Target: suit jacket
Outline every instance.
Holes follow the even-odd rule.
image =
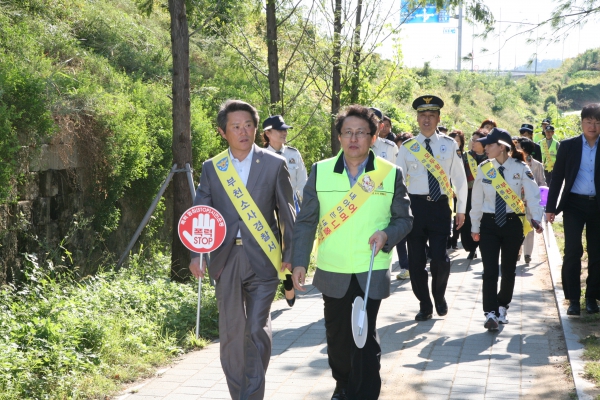
[[[292,188],[285,158],[254,145],[254,151],[246,188],[269,225],[274,235],[281,244],[283,262],[291,262],[291,248],[293,228],[295,219],[295,210],[293,200]],[[240,229],[243,243],[243,248],[250,261],[251,267],[258,277],[265,279],[277,276],[277,272],[268,258],[252,235],[239,215],[224,189],[215,171],[212,159],[203,162],[203,167],[200,184],[197,190],[194,205],[204,205],[214,207],[222,214],[226,222],[227,230],[225,240],[221,246],[211,253],[208,267],[209,275],[216,280],[225,266]],[[196,252],[191,257],[198,256]]]
[[[304,189],[303,205],[294,228],[294,243],[292,261],[292,267],[302,266],[307,268],[314,241],[318,223],[320,207],[316,187],[317,174],[316,163],[311,168],[310,176]],[[403,174],[400,167],[396,167],[396,173],[395,188],[391,206],[391,217],[388,227],[382,230],[387,234],[388,239],[382,251],[389,253],[411,230],[413,218],[410,208],[410,202],[403,179]],[[351,274],[343,274],[324,271],[317,268],[313,283],[323,294],[330,297],[339,298],[344,296],[350,284]],[[388,297],[390,293],[390,270],[373,270],[369,298],[376,299],[382,299]],[[367,272],[356,274],[360,287],[366,292]],[[365,173],[374,170],[374,153],[370,150],[369,159],[365,168]],[[334,168],[334,173],[346,174],[343,163],[343,154]]]
[[[552,178],[549,190],[546,208],[547,213],[559,214],[564,209],[577,176],[580,167],[582,155],[583,135],[561,141],[557,153],[556,160],[552,174]],[[596,200],[600,208],[600,158],[598,150],[596,153],[594,179],[594,183],[597,195]],[[564,180],[564,187],[559,203],[558,199],[563,183]]]

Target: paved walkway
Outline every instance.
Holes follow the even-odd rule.
[[[483,327],[484,321],[481,302],[482,270],[481,260],[468,261],[463,249],[451,252],[452,268],[446,297],[450,310],[446,318],[435,315],[431,321],[417,323],[413,318],[419,308],[408,281],[392,281],[392,296],[382,302],[378,320],[378,329],[382,345],[382,399],[502,399],[537,398],[568,399],[573,386],[557,366],[566,360],[555,301],[550,287],[542,282],[539,273],[548,267],[539,257],[544,245],[539,239],[530,264],[518,266],[514,297],[508,314],[510,323],[496,333],[487,332]],[[294,307],[290,310],[283,300],[274,303],[272,314],[274,335],[273,352],[267,375],[267,399],[329,399],[335,384],[328,367],[321,295],[314,287],[308,286],[310,290],[298,298]],[[230,399],[219,359],[219,346],[216,342],[203,350],[190,353],[160,375],[120,398],[130,400],[171,399]]]

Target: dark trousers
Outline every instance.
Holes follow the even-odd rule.
[[[430,253],[430,269],[432,277],[432,285],[431,290],[435,303],[443,303],[450,270],[450,261],[446,251],[447,238],[450,234],[451,212],[446,198],[434,202],[411,195],[411,209],[414,217],[412,230],[407,237],[410,275],[412,289],[420,304],[420,310],[424,313],[433,313],[433,304],[429,295],[428,280],[428,274],[425,269],[427,261],[426,248],[427,241],[429,241]]]
[[[452,229],[452,234],[448,239],[448,243],[447,247],[457,247],[460,231],[457,229],[456,220],[452,219],[451,223]],[[454,208],[453,210],[455,214],[456,212],[457,202],[456,197],[453,202],[453,206]]]
[[[493,311],[499,316],[498,305],[508,308],[513,295],[519,249],[524,239],[522,221],[514,214],[507,214],[507,220],[504,226],[500,227],[496,224],[493,214],[484,213],[480,225],[480,248],[483,265],[483,283],[482,292],[484,313]],[[500,266],[502,273],[499,293],[498,288],[499,269],[498,264],[500,255],[501,259]]]
[[[398,256],[400,268],[405,269],[409,269],[408,255],[407,250],[407,237],[404,237],[396,246],[396,248]]]
[[[470,252],[475,251],[479,245],[479,242],[475,242],[472,238],[471,233],[471,227],[472,227],[470,215],[470,211],[472,207],[471,199],[472,193],[472,189],[468,189],[468,194],[466,207],[465,218],[464,224],[460,230],[461,234],[461,242],[465,250]]]
[[[332,373],[338,388],[346,388],[349,400],[374,400],[378,399],[381,387],[380,368],[381,347],[376,329],[376,321],[381,301],[369,298],[367,302],[368,336],[363,348],[359,349],[354,342],[351,325],[352,303],[357,296],[364,297],[364,293],[355,275],[352,275],[350,284],[345,296],[339,299],[323,295],[328,358]]]
[[[548,171],[544,170],[544,172],[546,183],[546,184],[549,188],[551,183],[552,177],[552,171]]]
[[[586,298],[593,299],[600,299],[600,248],[599,244],[600,236],[600,210],[595,199],[590,200],[576,196],[571,195],[565,207],[563,217],[565,241],[564,257],[562,269],[562,282],[565,299],[578,300],[581,294],[580,274],[581,270],[581,258],[583,254],[582,235],[584,225],[586,229],[586,234],[588,258],[588,270]]]

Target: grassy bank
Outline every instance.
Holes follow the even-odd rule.
[[[194,335],[197,297],[197,286],[192,283],[185,285],[169,282],[168,258],[158,257],[154,262],[138,258],[132,259],[131,268],[117,272],[104,272],[79,282],[72,279],[69,274],[60,273],[50,265],[40,266],[34,257],[29,256],[27,268],[27,282],[18,287],[5,287],[0,294],[0,399],[79,399],[102,398],[117,391],[125,383],[151,374],[156,366],[163,365],[182,352],[206,344],[208,339],[216,336],[217,314],[213,288],[206,283],[203,288],[201,332],[202,340],[196,341]]]

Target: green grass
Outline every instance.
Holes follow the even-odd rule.
[[[80,399],[101,398],[118,392],[124,383],[152,375],[156,367],[167,363],[176,356],[189,349],[204,346],[217,335],[217,312],[213,288],[206,282],[203,288],[201,331],[202,339],[196,340],[194,335],[197,298],[197,285],[172,283],[168,278],[168,259],[159,256],[155,261],[135,257],[130,261],[131,267],[117,272],[103,272],[79,282],[49,265],[39,265],[34,257],[29,256],[27,268],[27,282],[17,287],[5,287],[0,294],[0,399]]]
[[[584,368],[585,373],[585,377],[593,382],[598,386],[600,383],[600,338],[594,335],[591,335],[580,341],[584,346],[584,353],[583,357],[586,361]]]

